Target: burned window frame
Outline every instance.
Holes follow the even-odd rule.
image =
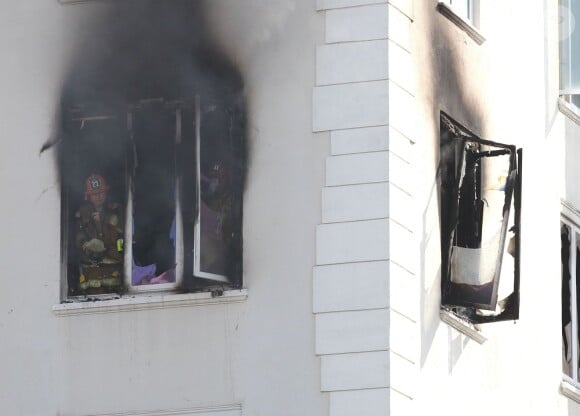
[[[61,298],[63,302],[78,301],[95,298],[107,298],[140,293],[179,293],[209,291],[222,294],[224,290],[243,288],[243,250],[242,232],[243,212],[243,192],[245,172],[245,112],[242,100],[229,97],[195,94],[189,98],[169,99],[159,98],[138,100],[129,104],[118,106],[77,105],[63,112],[63,139],[59,147],[59,155],[61,166]],[[127,126],[121,137],[126,166],[124,174],[125,194],[121,201],[125,214],[125,229],[124,274],[122,286],[116,290],[100,294],[88,294],[78,290],[78,276],[71,272],[71,262],[78,260],[74,245],[74,216],[73,181],[82,182],[84,178],[71,178],[72,167],[69,153],[79,134],[79,128],[88,123],[99,123],[107,120],[117,120]],[[155,285],[133,285],[132,280],[134,215],[131,204],[135,191],[133,181],[135,168],[138,164],[133,125],[135,112],[150,105],[174,111],[176,116],[175,141],[175,188],[176,200],[175,211],[176,233],[184,236],[181,247],[175,246],[176,276],[175,283]],[[228,166],[231,184],[230,214],[232,218],[227,241],[227,274],[218,279],[196,275],[194,260],[203,248],[196,236],[199,229],[201,196],[200,185],[200,165],[204,158],[199,152],[206,113],[222,111],[230,121],[223,128],[231,145],[231,162]],[[181,118],[184,111],[190,112],[193,125],[189,127],[190,137],[186,141],[182,136],[182,125],[187,122]],[[77,189],[77,206],[79,198]]]
[[[440,158],[437,179],[439,191],[441,238],[441,308],[475,324],[511,320],[519,319],[520,257],[521,182],[522,162],[522,151],[514,146],[482,139],[471,132],[442,111],[440,117]],[[482,288],[476,286],[456,283],[452,281],[451,274],[452,250],[455,233],[459,226],[460,193],[465,191],[465,185],[461,189],[462,172],[466,178],[464,165],[468,146],[474,146],[475,157],[509,155],[510,167],[505,183],[507,189],[510,181],[509,175],[513,173],[513,190],[506,193],[503,209],[502,233],[500,243],[501,247],[495,267],[492,290],[489,303],[485,304],[478,303],[475,296],[469,296]],[[513,226],[509,227],[509,231],[513,232],[513,252],[514,262],[513,291],[506,297],[498,301],[497,294],[502,256],[505,244],[509,209],[513,205]],[[498,149],[493,151],[477,152],[482,146]],[[477,171],[472,175],[481,182],[481,170]],[[473,196],[477,194],[477,179],[473,187]],[[508,210],[506,218],[506,205]]]

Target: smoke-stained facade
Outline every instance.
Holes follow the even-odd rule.
[[[25,250],[18,237],[8,238],[2,270],[22,269],[21,285],[3,285],[1,304],[7,308],[0,325],[11,335],[0,349],[12,359],[1,364],[12,380],[3,379],[0,409],[7,414],[136,414],[140,412],[227,415],[273,413],[280,408],[295,414],[326,413],[328,405],[318,390],[318,364],[311,350],[314,334],[308,291],[315,243],[310,236],[320,214],[319,195],[326,144],[314,138],[309,122],[314,66],[313,53],[296,63],[295,52],[321,36],[320,20],[310,4],[297,4],[280,16],[274,3],[266,8],[260,2],[208,4],[180,1],[53,2],[1,5],[5,47],[5,92],[19,102],[5,103],[3,135],[23,138],[4,148],[2,160],[8,169],[28,165],[22,176],[14,181],[11,208],[3,212],[20,224],[12,230],[21,237],[24,225],[31,230],[29,247]],[[104,228],[123,228],[108,244],[93,223],[79,232],[84,205],[106,188],[109,205],[99,212]],[[80,268],[86,242],[96,263],[108,263],[95,278]],[[122,253],[121,284],[113,278],[119,263],[108,264]],[[272,76],[279,65],[296,69],[282,78]],[[193,276],[180,282],[174,259],[182,259],[182,276]],[[24,253],[38,247],[33,265]],[[250,8],[256,11],[248,21],[239,15]],[[21,390],[27,390],[27,399],[19,400]],[[255,37],[264,28],[271,35]]]
[[[63,200],[63,255],[66,259],[66,300],[71,297],[93,295],[117,295],[139,289],[188,291],[217,285],[222,282],[231,287],[242,287],[242,197],[245,168],[245,101],[241,76],[212,42],[206,28],[203,5],[197,2],[170,2],[121,2],[110,5],[106,13],[80,41],[63,87],[61,115],[62,121],[58,151]],[[106,199],[103,205],[81,202],[90,198],[89,176],[97,174],[106,184],[102,192]]]
[[[577,200],[575,167],[577,120],[558,96],[558,6],[550,0],[521,6],[521,2],[374,0],[262,1],[202,0],[29,1],[0,4],[3,59],[1,114],[0,188],[4,190],[0,306],[0,410],[9,415],[267,415],[556,414],[579,415],[576,365],[574,258]],[[525,177],[516,155],[521,147],[525,156]]]

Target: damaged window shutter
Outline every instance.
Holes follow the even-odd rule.
[[[469,313],[473,321],[484,322],[496,320],[517,318],[517,306],[519,286],[519,211],[520,179],[518,168],[518,153],[514,146],[482,140],[471,134],[443,115],[441,126],[441,160],[439,173],[441,194],[442,270],[442,306],[472,308]]]

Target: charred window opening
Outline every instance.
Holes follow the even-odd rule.
[[[71,111],[67,125],[67,192],[62,195],[65,213],[68,295],[75,296],[158,290],[210,290],[218,286],[241,287],[241,242],[243,155],[243,116],[241,109],[232,104],[221,104],[197,96],[190,100],[168,101],[161,99],[140,101],[112,114],[104,115],[85,108]]]
[[[580,270],[580,228],[575,224],[567,219],[563,218],[561,222],[561,228],[562,292],[562,369],[565,379],[579,386],[580,366],[579,344],[580,340],[579,326],[580,312],[578,306],[578,301],[580,298],[580,283],[578,280],[578,270]]]
[[[207,28],[203,3],[186,0],[127,0],[105,4],[103,15],[94,21],[79,44],[61,95],[61,139],[58,145],[58,160],[62,190],[62,228],[63,300],[146,291],[190,291],[209,290],[215,293],[242,286],[242,203],[245,169],[245,104],[243,80],[238,71],[212,40],[211,30]]]
[[[442,266],[441,270],[442,306],[475,323],[517,319],[519,311],[519,228],[521,181],[521,151],[512,146],[480,139],[442,113],[440,128],[440,162],[439,171]]]

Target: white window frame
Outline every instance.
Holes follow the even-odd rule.
[[[455,10],[458,15],[471,22],[472,22],[473,18],[473,0],[446,0],[447,3]]]
[[[481,45],[486,41],[485,37],[479,32],[480,22],[480,0],[460,0],[466,3],[464,6],[458,6],[459,0],[440,0],[437,4],[437,10],[444,16],[462,30],[478,44]]]
[[[477,28],[479,28],[479,23],[480,0],[440,0],[441,3],[445,3],[452,9],[455,14],[471,24],[472,25]]]
[[[133,186],[133,176],[129,175],[128,182],[127,203],[125,219],[125,240],[130,244],[125,244],[124,259],[124,283],[129,293],[154,292],[172,291],[178,288],[182,284],[184,277],[184,261],[182,215],[180,207],[181,203],[180,190],[180,176],[176,174],[175,183],[175,222],[176,228],[175,251],[175,282],[150,285],[132,285],[133,261]],[[177,146],[181,143],[181,108],[175,108],[176,124],[176,129],[175,142]],[[132,133],[133,110],[130,110],[127,115],[127,128],[130,134]],[[196,100],[196,123],[199,123],[199,100]],[[199,128],[196,126],[196,141],[199,141]],[[196,252],[199,247],[196,245]]]
[[[167,283],[136,285],[132,285],[133,263],[133,220],[134,216],[133,209],[134,196],[133,191],[133,176],[130,172],[126,172],[127,182],[125,217],[123,268],[123,285],[128,295],[174,293],[183,285],[185,278],[185,263],[186,259],[184,244],[185,240],[181,207],[180,187],[183,173],[176,170],[175,183],[175,282]],[[201,270],[201,223],[200,211],[198,208],[192,235],[194,240],[192,261],[193,278],[207,280],[207,284],[202,285],[205,289],[194,289],[194,291],[201,290],[210,290],[212,294],[222,296],[224,291],[235,293],[240,291],[239,283],[235,282],[233,277],[206,272]],[[65,237],[62,241],[62,253],[61,298],[63,302],[74,302],[84,300],[88,298],[106,300],[116,299],[122,297],[121,293],[115,290],[109,293],[70,295],[68,287],[68,275],[67,266],[70,241]],[[201,203],[201,162],[203,158],[201,151],[202,98],[196,94],[193,105],[193,109],[195,158],[196,192],[195,199],[199,207]],[[178,148],[182,141],[182,116],[183,110],[178,102],[164,102],[171,107],[175,107],[175,142]],[[126,130],[130,137],[130,142],[134,144],[133,129],[133,123],[138,107],[130,106],[127,111],[125,124]],[[91,116],[74,120],[82,123],[117,118],[117,116]],[[63,236],[69,236],[68,230],[71,225],[65,218],[69,215],[64,215],[63,220]],[[62,194],[63,201],[67,201],[65,211],[70,210],[68,195]],[[143,103],[150,101],[165,101],[161,99],[142,100]],[[223,289],[215,289],[216,285],[223,286]]]

